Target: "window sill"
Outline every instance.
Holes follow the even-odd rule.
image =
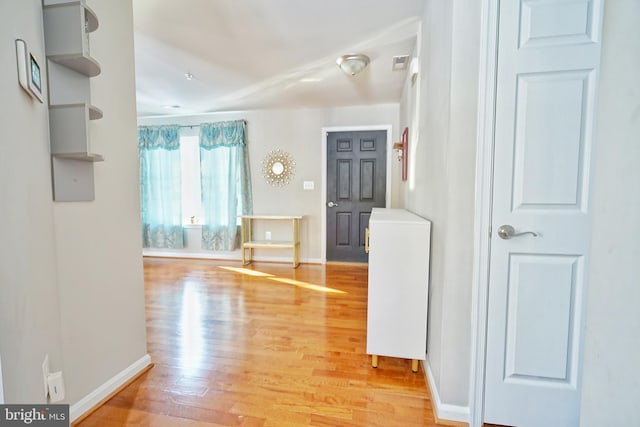
[[[187,223],[189,224],[184,224],[181,226],[185,229],[198,229],[202,227],[202,224],[195,224]]]

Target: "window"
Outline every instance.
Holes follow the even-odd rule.
[[[182,188],[182,221],[183,225],[196,224],[202,224],[203,220],[203,214],[201,184],[201,172],[199,136],[180,136],[180,143],[181,168]],[[243,199],[239,198],[238,202],[237,215],[240,216],[244,211],[242,204]],[[241,225],[241,217],[236,220],[237,225]]]
[[[180,125],[154,126],[141,126],[138,130],[140,156],[141,200],[144,247],[183,248],[183,226],[187,224],[202,224],[202,248],[210,250],[234,250],[238,247],[239,233],[239,214],[251,214],[252,202],[248,151],[245,136],[245,122],[241,120],[201,124],[199,135],[180,135]]]
[[[183,224],[201,224],[203,216],[200,177],[200,165],[199,142],[198,136],[180,136],[180,148],[182,179],[182,220]]]

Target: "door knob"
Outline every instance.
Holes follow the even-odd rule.
[[[506,240],[523,235],[530,234],[534,237],[538,237],[538,234],[532,231],[527,231],[516,233],[514,227],[510,225],[503,225],[498,228],[497,232],[499,237]]]
[[[327,206],[331,208],[333,207],[337,207],[338,205],[339,204],[332,202],[334,201],[331,201],[327,203]]]

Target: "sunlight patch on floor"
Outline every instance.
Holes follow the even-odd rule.
[[[266,273],[259,271],[245,268],[241,268],[226,266],[218,266],[218,268],[241,274],[257,277],[264,277],[270,280],[307,289],[326,293],[341,294],[346,294],[346,292],[341,290],[318,285],[293,279],[284,278],[278,277],[272,274]]]
[[[180,319],[177,330],[180,340],[178,345],[179,357],[181,361],[181,369],[183,373],[190,375],[196,372],[203,367],[204,357],[204,333],[202,302],[201,295],[197,288],[198,283],[186,282],[182,295],[182,306]]]
[[[218,268],[238,273],[252,276],[257,277],[273,277],[274,275],[272,274],[261,272],[260,271],[243,268],[239,268],[226,266],[219,266]]]
[[[312,290],[328,293],[345,294],[347,292],[340,290],[336,289],[317,285],[292,279],[281,278],[277,277],[270,277],[269,280],[275,281],[295,286],[307,289]]]

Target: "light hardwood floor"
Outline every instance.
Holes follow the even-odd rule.
[[[303,265],[293,270],[289,264],[257,263],[242,269],[239,262],[157,259],[149,258],[144,261],[148,349],[155,366],[79,424],[83,427],[96,426],[294,426],[435,426],[429,394],[422,370],[413,374],[410,360],[381,357],[378,369],[372,368],[366,352],[366,323],[367,267],[363,265]]]

